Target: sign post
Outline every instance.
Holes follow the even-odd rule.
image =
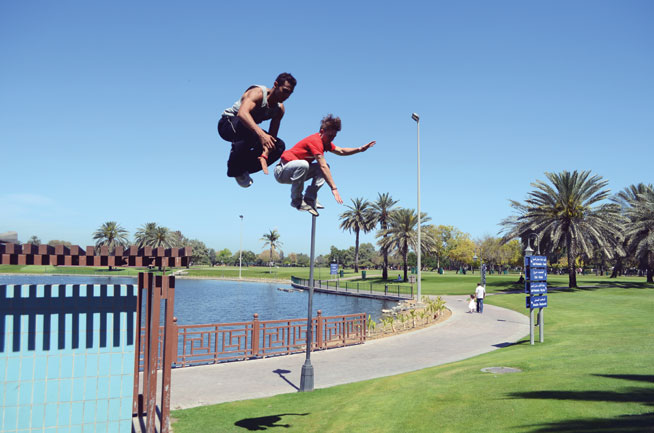
[[[530,344],[534,345],[534,310],[538,308],[538,319],[535,325],[539,326],[539,341],[544,343],[544,314],[543,309],[548,306],[547,301],[547,260],[546,256],[525,256],[525,278],[526,308],[530,308]]]

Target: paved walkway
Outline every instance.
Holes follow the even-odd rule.
[[[322,388],[408,372],[465,359],[500,348],[509,343],[517,341],[529,333],[529,317],[513,311],[485,304],[483,314],[467,314],[467,298],[463,296],[443,296],[453,314],[449,320],[427,328],[395,336],[369,341],[361,345],[322,351],[312,353],[311,359],[314,370],[314,388]],[[270,396],[298,391],[301,369],[305,359],[305,353],[292,355],[253,360],[174,369],[172,373],[171,408],[176,409]]]

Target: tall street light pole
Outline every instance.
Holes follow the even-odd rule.
[[[420,116],[416,113],[412,113],[411,117],[417,124],[417,212],[418,216],[417,239],[417,302],[421,303],[421,210],[420,203],[421,205],[420,192]]]
[[[241,272],[242,264],[242,250],[243,230],[243,215],[239,215],[240,221],[241,219],[240,235],[240,239],[239,260],[239,279],[242,279],[242,270]]]
[[[305,362],[301,369],[300,392],[304,392],[313,391],[314,387],[314,370],[311,361],[311,348],[313,340],[312,317],[312,307],[314,288],[315,247],[316,215],[312,215],[311,241],[310,260],[309,290],[308,303],[307,331],[306,332],[306,351]]]

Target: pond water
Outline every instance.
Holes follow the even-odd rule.
[[[307,317],[308,291],[297,291],[287,292],[277,288],[292,289],[291,284],[213,280],[181,279],[177,277],[175,295],[175,314],[180,325],[237,322],[253,320],[253,314],[258,313],[260,320],[290,319]],[[314,293],[313,304],[313,314],[322,309],[322,316],[330,316],[360,313],[370,314],[377,322],[381,316],[381,310],[391,308],[396,302],[321,293]],[[5,284],[136,284],[136,278],[120,277],[55,276],[33,275],[0,275],[0,285]]]

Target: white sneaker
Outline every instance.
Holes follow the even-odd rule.
[[[308,204],[316,209],[324,209],[324,206],[316,199],[315,201],[311,200],[305,200],[307,204]]]
[[[244,172],[242,175],[234,177],[239,186],[244,187],[242,188],[247,188],[252,185],[253,181],[248,172]]]
[[[303,201],[301,205],[298,208],[298,210],[308,211],[310,213],[315,216],[319,216],[319,214],[315,208],[309,204],[304,201]]]

